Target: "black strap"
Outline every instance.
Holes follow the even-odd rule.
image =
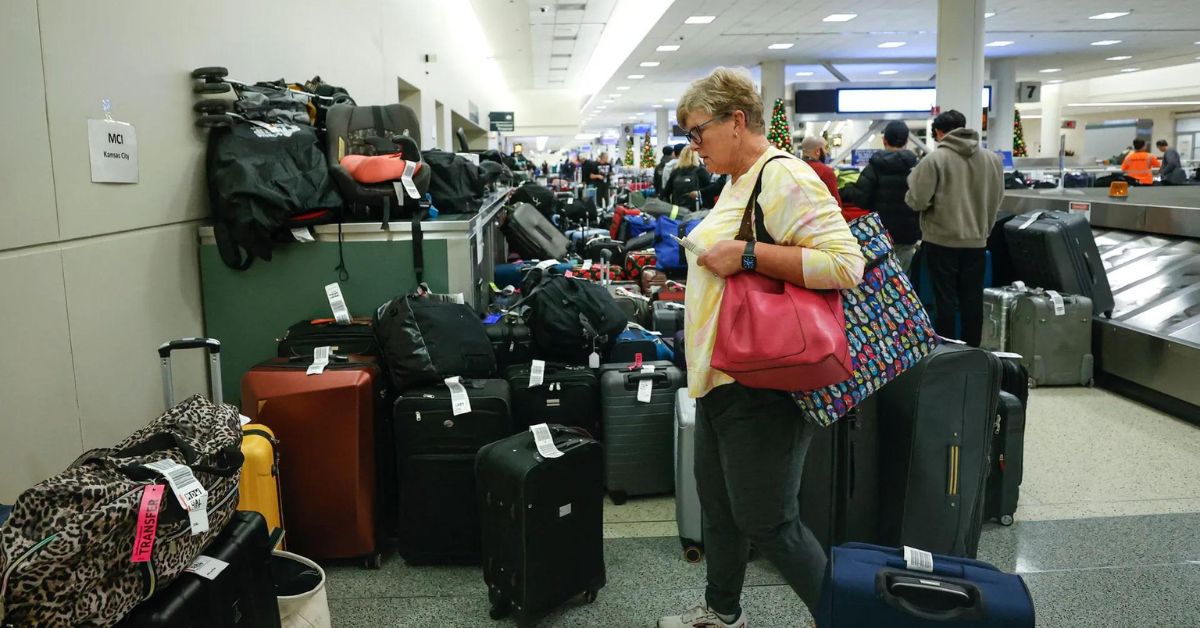
[[[225,265],[234,270],[243,271],[250,267],[254,258],[248,249],[243,253],[243,248],[236,242],[228,225],[219,218],[214,222],[213,230],[215,241],[221,258]]]
[[[421,200],[418,204],[418,209],[413,213],[411,226],[412,234],[413,266],[417,284],[420,285],[424,283],[424,265],[423,242],[423,234],[421,222],[428,212],[429,206],[428,202]]]
[[[741,225],[736,239],[749,242],[757,240],[767,244],[774,244],[775,240],[770,235],[765,225],[765,218],[763,210],[758,200],[762,187],[762,179],[767,165],[775,160],[795,158],[789,155],[776,155],[767,160],[759,171],[754,188],[745,208]]]
[[[338,224],[338,246],[339,262],[335,269],[338,273],[339,281],[348,281],[350,276],[344,258],[343,216],[339,211]]]

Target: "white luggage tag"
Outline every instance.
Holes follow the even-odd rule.
[[[401,181],[405,190],[410,197],[417,200],[420,200],[420,193],[413,179],[417,165],[415,161],[407,161],[402,176]],[[399,198],[399,189],[397,192]]]
[[[1046,294],[1050,299],[1053,305],[1055,316],[1061,316],[1065,315],[1065,305],[1063,297],[1058,292],[1051,290],[1047,290]]]
[[[347,325],[351,323],[351,318],[344,298],[340,289],[340,285],[336,282],[325,286],[325,292],[335,319],[338,324]]]
[[[301,228],[295,228],[290,230],[295,240],[302,243],[309,242],[315,242],[315,239],[309,227],[305,227]]]
[[[588,364],[590,369],[596,369],[600,368],[600,357],[597,351],[597,345],[596,340],[594,337],[592,342],[593,346],[593,350],[588,358]]]
[[[535,444],[540,455],[545,458],[557,458],[562,456],[563,454],[555,445],[551,434],[547,424],[543,423],[529,427],[535,438]]]
[[[444,379],[445,384],[449,389],[451,394],[452,406],[452,415],[457,416],[472,412],[470,400],[465,388],[461,382],[460,377],[457,376]]]
[[[534,359],[531,364],[531,370],[528,388],[534,388],[542,385],[544,381],[545,361]]]
[[[196,558],[184,571],[189,572],[209,580],[214,580],[230,565],[227,562],[207,556],[201,555]]]
[[[907,569],[914,571],[921,571],[929,573],[933,573],[933,562],[932,553],[907,546],[903,546],[903,551]]]
[[[586,272],[592,267],[593,263],[592,259],[585,259],[581,267],[581,272]]]
[[[1024,230],[1035,222],[1044,212],[1039,210],[1031,213],[1028,218],[1017,230]]]
[[[648,378],[640,380],[638,385],[637,400],[642,403],[650,403],[653,389],[653,378]],[[651,364],[642,365],[641,373],[646,374],[653,374],[655,370],[655,365]]]
[[[181,506],[188,512],[191,535],[209,532],[209,520],[207,514],[207,504],[208,492],[196,478],[189,467],[177,463],[169,459],[163,459],[143,466],[158,473],[163,476],[171,487]]]
[[[314,349],[314,358],[313,363],[307,368],[306,375],[321,375],[330,362],[331,347],[327,346],[322,346]]]

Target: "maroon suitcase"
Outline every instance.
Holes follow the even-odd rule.
[[[368,567],[379,566],[379,522],[390,518],[380,515],[390,507],[377,503],[377,484],[392,481],[388,472],[394,468],[384,422],[379,420],[379,410],[385,407],[386,381],[375,359],[363,356],[333,357],[323,373],[307,375],[313,357],[276,358],[255,366],[242,378],[242,411],[254,421],[270,426],[278,441],[282,498],[287,513],[286,534],[289,550],[315,559],[364,558]]]

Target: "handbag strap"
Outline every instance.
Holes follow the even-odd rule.
[[[758,198],[761,192],[763,174],[768,164],[779,159],[795,158],[789,155],[777,155],[765,161],[757,176],[755,184],[744,211],[740,228],[736,239],[748,242],[758,240],[770,245],[775,243],[765,226],[765,217],[761,206],[758,202]]]

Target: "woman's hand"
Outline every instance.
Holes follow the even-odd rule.
[[[714,244],[698,259],[698,263],[720,277],[724,278],[742,272],[742,257],[747,243],[737,240],[724,240]]]

